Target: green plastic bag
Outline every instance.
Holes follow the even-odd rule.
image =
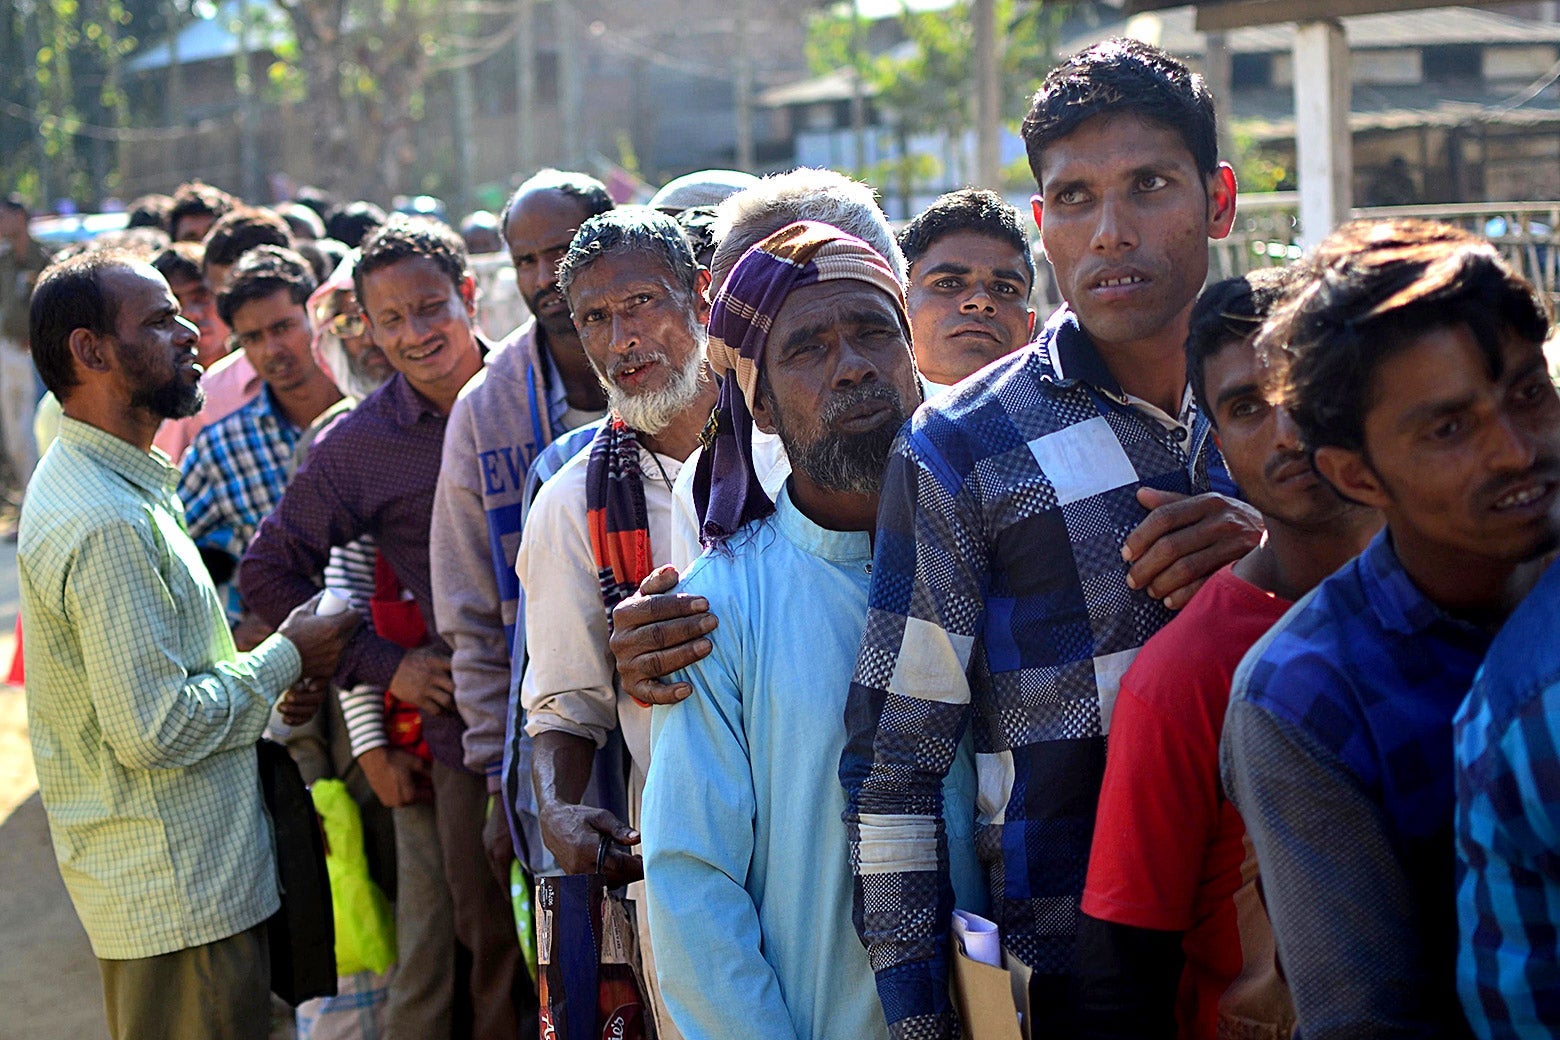
[[[511,862],[510,877],[510,890],[519,944],[533,987],[537,984],[538,959],[531,879],[517,860]]]
[[[338,974],[344,976],[366,971],[383,974],[396,960],[396,938],[393,907],[369,874],[360,811],[341,780],[321,779],[312,784],[311,793],[325,833],[327,866],[334,912],[336,961]]]

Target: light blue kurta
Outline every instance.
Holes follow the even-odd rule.
[[[674,678],[689,681],[697,692],[682,704],[654,708],[652,762],[643,801],[642,822],[651,932],[663,996],[685,1040],[725,1040],[730,1037],[863,1040],[888,1036],[870,962],[852,924],[852,881],[838,767],[845,740],[843,713],[866,615],[872,556],[867,533],[826,531],[799,513],[783,490],[774,516],[747,526],[730,544],[731,554],[707,553],[694,564],[678,590],[705,596],[718,620],[712,655]],[[944,788],[950,869],[959,907],[985,911],[986,884],[973,850],[976,785],[973,756],[967,736]]]

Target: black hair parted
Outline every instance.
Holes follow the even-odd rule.
[[[941,196],[908,223],[897,235],[898,243],[911,269],[937,241],[950,234],[963,231],[972,231],[1008,244],[1021,256],[1032,288],[1035,274],[1034,259],[1020,214],[996,191],[966,187]]]
[[[1194,303],[1190,316],[1186,349],[1187,377],[1199,410],[1212,421],[1216,419],[1212,404],[1206,397],[1205,370],[1206,361],[1234,342],[1246,343],[1256,336],[1267,319],[1304,282],[1304,268],[1292,264],[1278,267],[1258,268],[1243,276],[1223,280],[1205,288]]]
[[[1022,128],[1029,164],[1037,185],[1041,187],[1042,157],[1046,148],[1097,116],[1131,115],[1173,130],[1181,136],[1199,171],[1209,177],[1218,169],[1215,103],[1203,77],[1163,50],[1138,40],[1121,37],[1104,40],[1066,59],[1047,75],[1033,98]]]
[[[45,386],[62,403],[68,400],[70,392],[80,381],[76,373],[69,341],[72,331],[82,327],[104,335],[114,333],[119,308],[103,287],[102,276],[108,270],[135,267],[141,260],[129,252],[111,249],[94,249],[57,261],[42,272],[32,294],[29,315],[29,343],[34,365]]]
[[[583,270],[604,257],[621,253],[647,251],[659,255],[676,284],[692,295],[697,292],[699,266],[687,237],[675,218],[649,207],[634,206],[615,209],[592,217],[580,226],[557,270],[559,290],[567,297],[574,280]]]
[[[581,172],[544,168],[519,185],[506,202],[499,216],[499,231],[507,246],[507,226],[515,204],[524,196],[536,191],[553,191],[572,197],[578,201],[586,219],[614,209],[615,204],[604,184],[596,178]]]
[[[1274,314],[1258,335],[1256,348],[1282,365],[1281,395],[1310,451],[1327,445],[1363,452],[1365,419],[1378,389],[1373,378],[1381,365],[1425,334],[1443,328],[1467,327],[1495,378],[1503,373],[1502,338],[1510,336],[1541,346],[1550,331],[1549,311],[1536,290],[1501,257],[1486,238],[1434,221],[1403,218],[1386,221],[1357,221],[1346,224],[1324,239],[1307,259],[1313,277]]]
[[[293,303],[303,306],[318,284],[311,265],[295,251],[274,246],[259,246],[243,254],[229,275],[226,284],[216,297],[217,310],[224,323],[232,326],[235,315],[243,305],[286,291]]]
[[[354,290],[360,306],[367,310],[364,289],[367,276],[378,270],[408,259],[421,257],[431,260],[447,276],[458,290],[470,275],[467,252],[462,237],[447,224],[434,218],[396,213],[392,215],[380,226],[363,239],[360,255],[353,269]]]
[[[239,204],[238,199],[219,188],[197,179],[177,186],[167,213],[167,229],[171,235],[177,231],[180,221],[187,216],[208,216],[214,219],[220,218]]]

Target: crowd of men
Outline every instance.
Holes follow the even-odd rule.
[[[1028,976],[1028,1037],[1544,1037],[1560,1030],[1560,649],[1549,638],[1560,595],[1560,402],[1545,359],[1548,306],[1483,238],[1411,219],[1346,224],[1293,264],[1206,286],[1209,241],[1229,234],[1237,212],[1235,175],[1216,155],[1215,104],[1201,78],[1151,45],[1113,39],[1065,60],[1041,83],[1024,124],[1040,244],[1065,304],[1037,325],[1026,221],[993,191],[956,190],[894,232],[867,186],[823,169],[765,177],[710,170],[673,181],[646,206],[618,206],[591,176],[546,169],[520,184],[495,222],[530,317],[516,330],[487,329],[463,237],[440,221],[309,198],[265,209],[190,183],[140,227],[38,269],[19,200],[0,209],[2,435],[26,488],[18,544],[31,735],[59,867],[101,965],[109,1029],[117,1037],[263,1037],[273,1028],[265,922],[279,902],[253,742],[283,736],[308,778],[337,774],[355,786],[377,875],[394,899],[398,956],[370,1036],[511,1038],[537,1030],[539,1009],[510,898],[512,877],[600,874],[629,904],[644,983],[643,1036],[916,1039],[960,1036],[954,911],[988,917]],[[16,447],[9,354],[28,352],[45,388],[42,462]],[[322,587],[349,599],[344,615],[315,614]]]

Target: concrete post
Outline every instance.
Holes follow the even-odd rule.
[[[1352,140],[1349,125],[1351,94],[1350,57],[1344,29],[1336,19],[1299,23],[1293,47],[1296,146],[1300,200],[1300,240],[1305,247],[1316,243],[1348,218],[1352,205]]]

